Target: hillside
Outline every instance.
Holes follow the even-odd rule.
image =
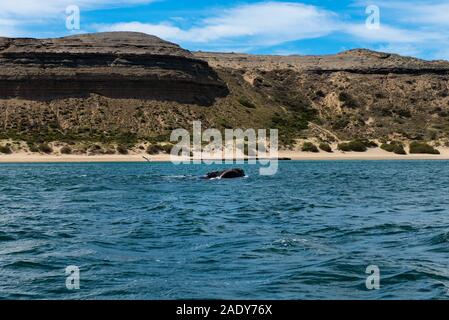
[[[326,56],[262,56],[199,52],[193,53],[153,36],[137,33],[119,32],[82,35],[56,39],[20,39],[0,38],[0,138],[27,142],[31,147],[37,143],[58,141],[70,144],[84,143],[88,149],[90,143],[125,144],[131,149],[138,141],[166,141],[171,130],[181,127],[190,129],[192,120],[201,120],[204,127],[229,128],[279,128],[283,146],[293,146],[297,138],[314,138],[328,142],[361,138],[396,140],[426,140],[449,144],[449,61],[428,61],[359,49]]]

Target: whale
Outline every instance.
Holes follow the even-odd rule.
[[[207,173],[204,177],[206,179],[217,179],[215,178],[222,179],[229,179],[245,177],[245,171],[239,168],[235,168],[233,169],[229,169],[221,171],[216,171]]]

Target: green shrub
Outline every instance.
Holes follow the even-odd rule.
[[[393,152],[394,148],[394,145],[386,143],[384,143],[379,147],[382,149],[388,152]]]
[[[366,144],[361,141],[357,140],[356,140],[349,142],[349,146],[352,151],[357,152],[365,152],[368,148]]]
[[[319,90],[315,92],[315,96],[318,97],[322,98],[326,96],[326,94],[321,90]]]
[[[410,144],[410,153],[413,154],[440,154],[440,152],[439,151],[428,144],[423,142],[417,142],[415,141]]]
[[[30,152],[35,152],[33,153],[39,152],[39,150],[38,146],[37,146],[33,144],[29,144],[29,148]]]
[[[118,145],[117,148],[116,147],[118,153],[122,155],[127,155],[129,152],[127,146],[123,145]]]
[[[302,151],[307,152],[311,152],[316,153],[320,151],[318,149],[313,143],[309,142],[304,142],[304,144],[302,146]]]
[[[358,140],[354,140],[354,141],[349,142],[349,146],[351,150],[351,151],[358,152],[365,152],[368,148],[364,142]]]
[[[271,125],[273,129],[279,129],[279,144],[282,146],[293,146],[295,143],[295,138],[297,138],[302,130],[308,129],[308,119],[313,117],[310,115],[306,114],[304,115],[285,116],[275,115],[272,119],[272,123]]]
[[[12,154],[12,151],[9,145],[4,145],[6,146],[0,146],[0,153],[7,154]]]
[[[405,155],[407,154],[403,146],[397,145],[395,145],[394,148],[393,153],[400,155]]]
[[[357,140],[353,140],[359,142],[365,145],[367,149],[368,148],[374,148],[378,147],[378,144],[375,142],[368,139],[355,139]]]
[[[403,155],[407,154],[402,143],[398,141],[392,141],[389,143],[383,143],[380,148],[388,152],[392,152],[396,154]]]
[[[38,146],[38,151],[44,153],[49,154],[53,152],[53,150],[48,144],[44,143],[43,143]]]
[[[167,145],[162,145],[161,147],[164,153],[169,154],[171,153],[173,146],[172,144],[165,144]]]
[[[321,144],[320,142],[319,148],[324,151],[330,153],[332,153],[333,152],[331,147],[328,143],[322,142]]]
[[[60,151],[62,155],[63,154],[72,154],[72,150],[69,146],[66,146],[62,147]]]
[[[146,152],[151,155],[159,154],[159,153],[163,151],[163,149],[160,145],[154,144],[152,144],[147,147]]]
[[[358,105],[354,98],[349,94],[345,92],[340,92],[338,96],[339,101],[343,103],[344,103],[344,105],[350,108],[356,108]]]
[[[352,151],[349,145],[349,143],[340,143],[339,145],[338,143],[337,149],[341,151],[348,152]]]
[[[376,143],[367,139],[357,139],[351,141],[347,143],[342,143],[338,145],[338,149],[342,151],[349,152],[365,152],[369,148],[377,147]]]
[[[349,119],[341,117],[342,118],[338,118],[335,123],[333,123],[332,127],[334,130],[338,130],[346,128],[349,125],[350,121]]]
[[[91,155],[99,155],[104,154],[104,151],[100,145],[94,144],[95,145],[91,145],[88,150]]]
[[[239,98],[238,101],[241,105],[247,108],[251,108],[254,109],[256,108],[255,104],[248,100],[249,99],[243,98]]]
[[[351,98],[350,95],[345,92],[340,92],[338,96],[339,101],[341,102],[345,102]]]
[[[399,116],[405,118],[411,118],[412,116],[411,112],[409,110],[403,109],[396,109],[392,111],[397,114]]]

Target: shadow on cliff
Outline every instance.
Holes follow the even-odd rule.
[[[0,98],[4,99],[15,98],[40,101],[48,101],[60,99],[75,98],[87,98],[92,94],[96,94],[110,98],[117,99],[131,99],[165,101],[170,101],[182,104],[194,104],[202,106],[210,106],[214,104],[217,98],[226,97],[229,93],[229,89],[225,84],[221,85],[196,83],[187,81],[178,81],[174,82],[165,80],[109,80],[85,81],[74,79],[57,80],[47,79],[39,79],[34,81],[29,79],[25,81],[6,81],[0,80]]]
[[[0,71],[0,99],[21,98],[29,100],[51,100],[69,98],[82,98],[94,94],[116,99],[134,99],[168,101],[172,101],[184,104],[195,104],[203,106],[211,106],[217,98],[224,97],[230,93],[226,84],[213,69],[209,66],[207,62],[186,57],[143,55],[119,55],[107,54],[41,53],[32,55],[21,53],[2,53],[0,57],[5,60],[5,68]]]

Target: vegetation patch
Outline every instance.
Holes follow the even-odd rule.
[[[380,148],[388,152],[392,152],[396,154],[403,155],[407,154],[402,143],[398,141],[392,141],[389,143],[383,143]]]
[[[409,110],[405,109],[401,109],[397,108],[399,109],[394,109],[393,112],[400,117],[405,118],[411,118],[412,116],[411,112]]]
[[[146,151],[149,155],[153,155],[158,154],[162,152],[163,152],[163,148],[158,144],[152,144],[147,147]]]
[[[428,144],[424,142],[417,142],[415,141],[410,144],[410,153],[413,154],[440,154],[440,152],[436,149]]]
[[[319,144],[319,149],[320,149],[326,152],[330,153],[334,152],[333,151],[331,147],[328,143],[323,142]]]
[[[304,142],[304,144],[302,146],[302,151],[307,152],[318,153],[319,151],[318,149],[313,143],[309,142]]]
[[[272,123],[271,128],[278,129],[279,133],[279,142],[281,146],[290,146],[294,145],[294,139],[298,137],[300,132],[308,128],[308,118],[299,115],[289,116],[281,116],[277,115],[272,118]]]
[[[50,154],[54,151],[53,150],[52,147],[45,143],[41,143],[43,144],[40,144],[37,148],[38,151],[43,153]]]
[[[60,151],[62,155],[63,154],[72,154],[72,150],[69,146],[66,146],[62,147]]]
[[[137,134],[129,132],[113,131],[106,132],[98,130],[94,128],[79,128],[71,131],[63,132],[50,128],[40,128],[39,131],[28,131],[22,132],[12,131],[8,131],[3,134],[0,134],[0,138],[10,138],[17,141],[26,141],[29,146],[52,142],[57,142],[55,141],[71,144],[81,142],[104,143],[114,143],[123,144],[131,146],[136,144],[138,140]]]
[[[36,145],[29,142],[28,143],[29,151],[35,153],[39,152],[38,146],[36,146]]]
[[[122,145],[118,145],[116,149],[119,154],[123,155],[127,155],[129,153],[128,148],[126,145],[120,144]]]
[[[343,103],[345,107],[352,108],[357,108],[358,106],[357,101],[349,94],[345,92],[340,92],[338,96],[339,101]]]
[[[5,154],[12,154],[12,150],[9,145],[4,145],[6,146],[0,146],[0,153]]]
[[[346,143],[342,143],[338,145],[338,149],[342,151],[349,152],[363,152],[367,151],[368,148],[373,148],[379,146],[373,141],[371,141],[367,139],[357,139]]]
[[[256,107],[256,105],[252,102],[246,98],[239,98],[238,101],[241,105],[247,108],[255,109]]]
[[[346,117],[341,116],[333,123],[332,128],[335,130],[340,130],[344,129],[350,124],[350,120]]]
[[[169,154],[171,153],[174,146],[173,144],[164,144],[166,145],[162,145],[161,147],[164,153]]]
[[[90,145],[88,152],[89,150],[89,154],[93,155],[97,155],[104,154],[104,152],[101,146],[96,144],[95,144],[91,146]]]

